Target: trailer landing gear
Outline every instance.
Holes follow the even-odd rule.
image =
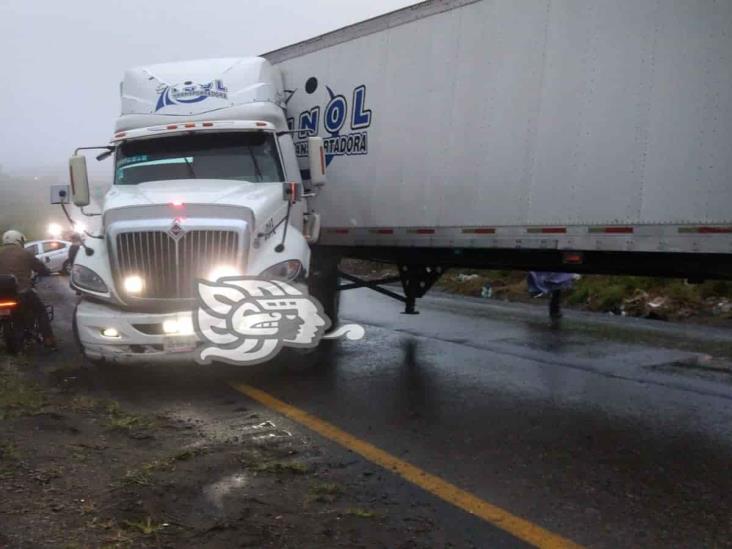
[[[406,305],[403,314],[419,314],[415,307],[417,298],[422,298],[446,270],[440,266],[404,265],[398,265],[399,275],[376,280],[364,280],[339,270],[338,275],[351,283],[339,285],[337,289],[341,291],[358,288],[365,287],[402,302]],[[403,296],[381,285],[401,282],[404,294]]]

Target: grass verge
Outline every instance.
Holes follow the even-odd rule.
[[[8,361],[0,366],[0,420],[26,415],[31,415],[39,412],[46,403],[46,396],[40,387],[34,383],[25,380],[14,365]]]

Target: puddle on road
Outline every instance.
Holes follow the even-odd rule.
[[[203,488],[204,498],[219,510],[224,510],[224,498],[232,492],[245,488],[248,484],[248,478],[246,474],[242,472],[229,475],[216,482],[208,485]]]
[[[628,351],[629,346],[623,346],[604,340],[595,340],[578,336],[569,336],[559,333],[547,332],[534,334],[531,338],[506,338],[495,341],[498,343],[510,345],[535,351],[559,354],[578,358],[595,359],[604,358]]]
[[[680,374],[724,383],[728,384],[732,384],[732,362],[721,358],[705,354],[699,355],[680,360],[658,365],[650,366],[649,369],[661,372],[675,374]]]

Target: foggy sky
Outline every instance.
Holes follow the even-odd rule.
[[[2,71],[0,90],[0,163],[6,172],[43,175],[65,170],[67,159],[76,146],[105,144],[111,135],[115,119],[119,114],[119,84],[124,68],[162,62],[215,57],[233,57],[255,55],[415,3],[417,0],[216,0],[191,2],[152,0],[0,0],[0,59]]]

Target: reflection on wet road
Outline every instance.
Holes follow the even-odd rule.
[[[471,492],[578,542],[599,546],[693,546],[731,543],[732,524],[728,510],[732,495],[732,386],[727,378],[699,376],[665,368],[706,357],[706,344],[670,345],[625,340],[614,329],[586,330],[570,317],[566,326],[551,326],[542,319],[447,299],[425,300],[420,317],[399,316],[397,305],[364,291],[344,295],[344,316],[367,327],[364,341],[343,344],[319,368],[282,378],[282,371],[243,372],[235,378],[256,386]]]
[[[599,547],[732,546],[732,376],[725,372],[732,354],[732,335],[711,330],[664,329],[649,321],[589,321],[587,316],[569,313],[560,326],[552,326],[544,319],[545,309],[436,297],[421,301],[421,316],[401,316],[399,305],[365,289],[343,294],[343,317],[367,328],[363,341],[342,342],[314,368],[299,369],[293,356],[251,368],[185,366],[145,368],[122,367],[99,375],[98,385],[115,396],[173,411],[227,437],[234,430],[241,436],[313,436],[308,430],[276,414],[251,413],[256,404],[231,389],[233,383],[253,386],[505,510],[581,544]],[[448,522],[478,546],[513,545],[482,522],[446,505],[436,519]],[[247,479],[227,478],[209,489],[211,502]],[[60,319],[69,312],[59,306]],[[639,328],[624,331],[620,324]],[[704,370],[709,363],[721,367]]]

